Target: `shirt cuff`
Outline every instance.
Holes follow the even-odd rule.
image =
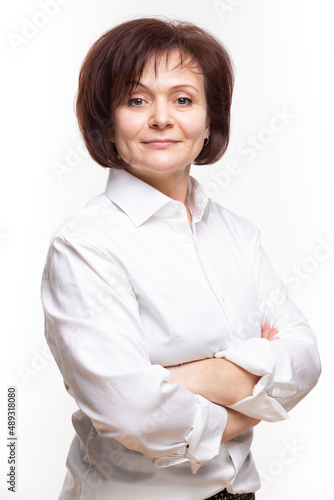
[[[224,358],[243,368],[249,372],[261,377],[255,386],[253,391],[253,395],[243,399],[235,404],[227,407],[254,418],[270,422],[285,420],[290,417],[286,411],[273,397],[269,396],[273,388],[274,382],[275,360],[271,348],[270,343],[267,339],[257,338],[253,338],[242,342],[235,341],[228,349],[215,353],[213,357],[220,358]]]
[[[212,459],[219,454],[222,437],[227,421],[227,410],[223,407],[213,403],[199,395],[196,395],[198,402],[198,410],[195,417],[194,425],[190,432],[185,437],[185,445],[170,457],[157,458],[152,460],[155,466],[162,468],[171,466],[186,462],[189,462],[190,468],[194,475],[203,463]]]

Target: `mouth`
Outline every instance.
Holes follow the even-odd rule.
[[[176,141],[169,139],[153,139],[155,140],[148,141],[144,141],[143,144],[144,144],[151,147],[160,148],[166,148],[174,145],[178,143],[180,141]]]

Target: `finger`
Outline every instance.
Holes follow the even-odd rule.
[[[263,327],[261,334],[261,337],[267,339],[268,339],[270,331],[270,325],[266,324]]]
[[[268,336],[268,340],[272,341],[273,339],[274,341],[275,336],[278,332],[279,331],[275,328],[271,328]]]

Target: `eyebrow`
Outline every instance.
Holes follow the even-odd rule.
[[[180,89],[187,88],[185,87],[192,88],[198,95],[199,93],[198,89],[194,86],[190,84],[181,84],[173,86],[170,88],[174,90]],[[145,89],[149,90],[149,87],[144,84],[140,82],[132,82],[130,83],[134,84],[134,91],[137,87],[141,87]]]

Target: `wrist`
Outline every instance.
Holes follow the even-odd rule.
[[[226,442],[232,439],[240,434],[246,430],[255,426],[261,421],[259,420],[248,416],[227,408],[227,412],[228,414],[226,426],[222,438],[222,443]]]

